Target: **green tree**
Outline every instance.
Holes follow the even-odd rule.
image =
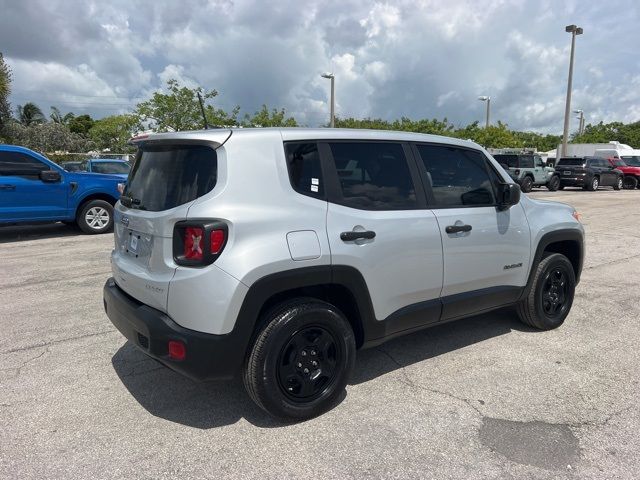
[[[57,107],[51,105],[50,110],[51,108],[50,119],[54,123],[65,125],[69,125],[70,121],[76,116],[72,112],[68,112],[64,116]]]
[[[130,139],[140,127],[140,122],[137,116],[129,114],[110,116],[97,120],[93,124],[88,133],[97,148],[101,150],[108,149],[113,152],[117,153],[130,151],[134,148],[127,144]]]
[[[89,131],[93,126],[95,122],[90,115],[86,114],[76,116],[70,119],[68,123],[68,126],[71,131],[83,135],[87,135]]]
[[[22,125],[29,126],[33,124],[40,123],[44,123],[46,120],[40,108],[32,102],[28,102],[22,106],[18,105],[16,109],[17,113],[17,119]]]
[[[11,91],[11,80],[12,76],[10,68],[5,62],[2,53],[0,53],[0,128],[11,119],[11,107],[8,98]]]
[[[640,148],[640,122],[625,124],[621,122],[612,122],[606,124],[602,122],[596,124],[586,124],[583,135],[575,135],[571,138],[571,142],[576,143],[607,143],[610,141],[618,141],[621,143],[628,144],[636,148]]]
[[[255,112],[253,116],[246,114],[243,122],[243,126],[252,127],[297,127],[298,125],[294,117],[286,117],[286,113],[284,108],[279,110],[274,108],[270,111],[266,105],[262,105],[262,107],[259,111]]]
[[[515,147],[513,148],[523,147],[523,142],[515,136],[513,132],[509,130],[507,125],[499,121],[494,125],[487,127],[480,127],[477,121],[469,125],[456,131],[456,136],[463,139],[469,139],[487,148],[502,148]]]
[[[57,151],[83,152],[92,148],[92,144],[85,138],[79,135],[73,133],[65,126],[54,122],[42,123],[32,123],[28,126],[14,121],[5,126],[5,133],[11,138],[14,143],[45,153],[51,153]]]
[[[218,92],[214,90],[206,91],[199,87],[191,89],[180,85],[176,79],[169,79],[167,83],[167,93],[155,92],[151,99],[137,104],[134,114],[138,116],[143,123],[147,124],[156,132],[192,130],[203,128],[203,120],[198,98],[199,93],[203,99],[207,120],[210,126],[228,126],[237,124],[237,115],[239,111],[238,106],[229,114],[221,109],[217,109],[205,102],[217,96]]]

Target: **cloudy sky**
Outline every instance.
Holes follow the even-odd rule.
[[[585,110],[588,122],[621,120],[625,122],[640,121],[640,2],[636,0],[420,0],[383,2],[360,0],[260,0],[113,0],[101,2],[86,0],[0,0],[0,49],[13,72],[12,106],[33,100],[46,112],[52,104],[64,111],[87,112],[97,117],[128,111],[171,78],[220,92],[214,103],[227,110],[239,104],[245,113],[255,111],[262,103],[285,108],[303,124],[315,126],[327,121],[329,82],[319,76],[325,70],[336,74],[337,113],[341,116],[396,118],[447,118],[457,126],[484,119],[484,104],[476,99],[479,94],[492,96],[492,120],[502,120],[514,128],[558,133],[562,130],[570,41],[564,27],[575,22],[586,32],[577,39],[573,107]]]

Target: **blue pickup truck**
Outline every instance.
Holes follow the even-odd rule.
[[[19,223],[52,222],[61,221],[69,224],[75,223],[87,234],[104,233],[113,230],[113,206],[119,198],[123,187],[123,179],[115,175],[68,172],[43,156],[27,148],[10,145],[0,145],[0,225]]]

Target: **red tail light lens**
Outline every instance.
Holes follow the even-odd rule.
[[[186,227],[184,230],[184,258],[188,260],[203,260],[204,242],[204,232],[203,228],[197,227]]]
[[[212,230],[210,236],[210,253],[215,254],[213,255],[220,253],[224,244],[226,235],[224,230]]]
[[[227,237],[228,228],[225,222],[214,220],[196,219],[179,222],[174,226],[173,245],[173,254],[176,264],[185,266],[196,267],[200,267],[208,265],[215,261],[225,248]]]
[[[173,340],[168,342],[168,353],[170,358],[174,360],[181,361],[186,358],[186,347],[184,343],[180,341],[175,341]]]

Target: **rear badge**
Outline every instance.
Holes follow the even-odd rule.
[[[122,224],[126,227],[130,226],[129,225],[129,218],[126,216],[122,216],[121,221]]]
[[[516,263],[514,264],[506,265],[502,268],[505,270],[514,269],[514,268],[518,268],[522,267],[523,264],[521,263]]]

